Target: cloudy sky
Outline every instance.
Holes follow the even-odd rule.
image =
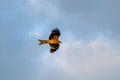
[[[0,0],[0,80],[120,80],[120,42],[119,44],[120,38],[120,9],[119,0]],[[38,39],[48,39],[51,30],[56,27],[60,28],[61,34],[60,39],[62,43],[60,47],[54,54],[49,54],[49,45],[41,45],[43,46],[38,45]]]

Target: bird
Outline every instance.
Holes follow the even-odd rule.
[[[40,42],[39,45],[48,44],[50,45],[50,53],[54,53],[58,48],[59,50],[60,43],[61,43],[63,42],[59,41],[59,37],[61,34],[59,29],[58,28],[54,28],[51,32],[51,33],[48,40],[43,40],[39,39],[38,41]]]

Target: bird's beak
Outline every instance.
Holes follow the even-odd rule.
[[[60,43],[61,44],[62,44],[61,40]]]

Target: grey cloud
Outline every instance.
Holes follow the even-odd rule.
[[[109,80],[115,79],[119,80],[120,77],[118,75],[120,74],[120,70],[119,65],[120,67],[120,61],[119,56],[120,58],[119,50],[120,46],[116,46],[115,44],[108,40],[100,39],[99,38],[97,39],[92,41],[88,43],[80,41],[77,41],[73,43],[75,44],[71,44],[71,42],[65,42],[62,46],[62,47],[59,52],[61,54],[57,54],[53,56],[52,56],[48,54],[45,54],[45,59],[46,63],[54,65],[56,70],[60,73],[64,74],[65,76],[63,77],[68,78],[69,75],[70,80],[75,80],[73,79],[80,80],[78,79],[87,80],[98,80],[111,79]],[[111,75],[113,76],[108,76]]]
[[[64,18],[62,19],[65,24],[64,26],[70,29],[75,35],[78,34],[83,37],[87,37],[91,36],[89,37],[94,37],[94,35],[96,36],[100,33],[102,33],[111,38],[112,37],[116,38],[119,37],[118,33],[119,34],[120,34],[119,31],[120,30],[119,26],[120,26],[119,22],[120,17],[119,13],[120,15],[119,7],[120,7],[118,3],[120,2],[119,0],[114,0],[116,1],[110,0],[111,1],[107,0],[102,1],[96,0],[89,0],[91,1],[87,0],[59,0],[59,6],[58,8],[60,9],[62,16],[61,18]],[[86,35],[84,36],[81,35]],[[116,34],[116,37],[115,36]]]
[[[53,80],[57,79],[58,80],[62,80],[63,78],[66,80],[72,80],[77,79],[79,80],[81,78],[76,75],[72,78],[68,75],[64,74],[64,73],[59,71],[54,63],[49,62],[52,64],[45,64],[43,60],[42,62],[46,49],[49,53],[49,47],[47,46],[39,46],[37,41],[38,37],[34,36],[34,32],[32,36],[28,36],[30,32],[34,31],[34,28],[38,29],[38,32],[42,33],[46,33],[41,37],[47,38],[48,35],[51,28],[58,26],[61,30],[62,36],[61,36],[64,41],[68,41],[71,43],[73,39],[75,40],[79,40],[78,35],[83,41],[83,38],[87,38],[93,36],[97,37],[96,36],[103,33],[105,34],[106,33],[111,36],[120,36],[116,34],[118,33],[119,35],[119,27],[117,28],[119,21],[119,4],[118,6],[119,1],[99,1],[91,0],[93,1],[84,0],[86,1],[78,0],[58,0],[60,1],[53,0],[48,3],[47,2],[47,0],[45,2],[42,7],[44,7],[41,9],[37,8],[38,10],[32,6],[30,7],[29,3],[26,3],[30,0],[11,0],[13,1],[3,0],[5,1],[0,1],[0,13],[0,45],[0,71],[1,69],[0,75],[0,79],[3,80],[11,80],[9,79],[16,80],[41,80],[39,79],[48,80]],[[70,52],[71,56],[67,58],[70,58],[77,55],[72,54],[68,49],[68,52]],[[119,75],[119,70],[117,74],[117,70],[115,70],[114,74]],[[60,54],[55,53],[57,54],[51,56],[62,55],[66,53]],[[50,8],[46,7],[46,4],[50,4],[49,5]],[[38,28],[35,27],[36,24],[38,24]],[[72,49],[72,51],[76,51],[76,47],[75,49]],[[68,38],[71,37],[74,36],[74,38]],[[116,27],[111,27],[114,25]],[[73,63],[72,61],[73,59],[70,61]],[[80,54],[79,57],[81,57]]]
[[[46,0],[44,1],[41,0],[44,4],[43,3],[41,7],[41,3],[36,3],[38,4],[37,8],[38,10],[38,14],[35,15],[40,19],[37,20],[41,20],[48,22],[47,24],[51,25],[50,27],[55,25],[61,27],[63,30],[64,28],[64,27],[70,31],[75,35],[78,36],[78,34],[80,38],[84,38],[88,39],[90,38],[94,38],[98,35],[102,34],[109,38],[113,38],[111,37],[118,39],[119,37],[118,33],[119,34],[120,34],[119,31],[120,30],[119,25],[120,25],[119,22],[120,17],[119,12],[120,14],[119,7],[119,0],[101,0],[103,1],[95,0],[60,0],[56,0],[58,1],[53,0],[50,2]],[[47,4],[49,4],[48,6],[49,8],[46,7]],[[35,1],[39,1],[40,0],[35,0]],[[42,16],[44,17],[40,17],[40,15]],[[51,13],[53,14],[48,14]],[[42,15],[43,14],[45,15]]]

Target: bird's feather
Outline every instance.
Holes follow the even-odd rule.
[[[50,53],[52,53],[56,51],[59,47],[59,44],[50,44]]]
[[[59,45],[60,41],[58,39],[60,35],[60,33],[59,29],[56,28],[52,30],[50,36],[49,35],[49,40],[39,40],[41,46],[41,44],[49,44],[50,46],[50,53],[52,53],[56,51],[59,47]]]
[[[59,29],[56,28],[52,30],[52,32],[49,37],[49,40],[54,39],[58,39],[60,35],[60,33]]]

